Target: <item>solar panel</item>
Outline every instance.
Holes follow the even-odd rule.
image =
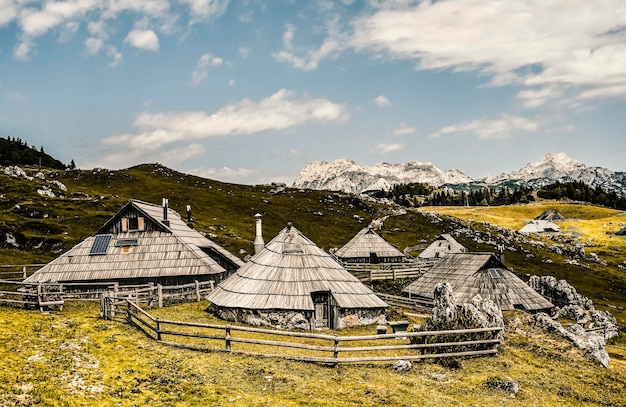
[[[108,247],[113,235],[111,234],[104,234],[100,235],[96,235],[95,237],[89,255],[101,255],[107,253]]]

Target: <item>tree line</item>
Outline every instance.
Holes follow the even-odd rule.
[[[468,191],[456,192],[450,189],[439,190],[429,185],[421,183],[395,184],[387,191],[375,191],[371,195],[378,198],[387,198],[400,205],[408,207],[427,206],[490,206],[507,205],[535,201],[535,194],[538,198],[547,199],[568,199],[590,203],[622,210],[626,210],[626,198],[613,191],[608,191],[601,188],[588,185],[581,181],[565,182],[556,182],[535,190],[529,186],[519,186],[512,189],[505,186],[500,188],[485,187]]]
[[[0,137],[0,165],[8,166],[11,165],[38,165],[44,167],[52,168],[56,169],[75,168],[73,159],[70,165],[66,165],[46,153],[43,146],[38,148],[34,145],[30,147],[27,142],[15,137],[8,136],[5,138]]]

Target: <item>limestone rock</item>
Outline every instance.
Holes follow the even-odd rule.
[[[411,370],[412,368],[412,364],[410,361],[406,360],[398,360],[392,365],[392,369],[396,371],[397,372],[406,372]]]

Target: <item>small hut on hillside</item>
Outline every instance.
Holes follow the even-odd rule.
[[[536,217],[535,220],[540,220],[552,222],[556,222],[565,220],[565,217],[558,212],[558,210],[554,209],[548,209]]]
[[[510,310],[514,309],[532,311],[546,310],[552,308],[553,304],[539,294],[508,269],[493,253],[452,253],[445,256],[423,275],[402,290],[412,298],[432,300],[435,287],[440,283],[448,282],[452,287],[456,303],[470,303],[472,298],[478,294],[482,297],[493,301],[503,310]]]
[[[279,326],[286,329],[310,329],[323,328],[338,329],[351,326],[376,323],[383,314],[387,304],[374,294],[375,293],[347,271],[327,253],[317,246],[294,227],[290,223],[273,239],[232,276],[220,284],[207,298],[211,303],[210,310],[222,319],[243,322],[253,325]]]
[[[94,236],[90,236],[62,255],[37,271],[24,281],[28,283],[84,283],[87,290],[90,283],[118,283],[122,285],[128,285],[152,283],[166,285],[176,285],[199,281],[213,280],[217,283],[233,273],[244,264],[240,259],[193,229],[174,211],[168,208],[167,199],[163,199],[163,206],[132,199],[114,216],[101,227]]]
[[[554,223],[549,221],[543,220],[531,220],[523,227],[518,232],[525,233],[555,233],[560,231],[560,227]]]
[[[350,241],[340,248],[334,254],[339,260],[346,263],[367,263],[371,264],[388,263],[399,263],[404,261],[406,257],[402,252],[375,233],[371,227],[366,227],[357,233]]]
[[[466,252],[466,248],[458,242],[449,234],[441,234],[431,244],[418,255],[418,258],[423,260],[434,259],[438,259],[449,253],[462,253]]]

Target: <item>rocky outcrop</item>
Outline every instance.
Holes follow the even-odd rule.
[[[580,325],[574,324],[566,328],[547,314],[543,313],[537,313],[534,318],[536,326],[547,331],[562,337],[573,343],[577,348],[582,350],[592,359],[596,360],[605,367],[608,367],[610,359],[605,347],[605,340],[603,335],[593,332],[588,332]]]
[[[488,299],[483,299],[480,295],[476,295],[469,303],[459,304],[455,304],[452,289],[450,283],[441,283],[436,286],[434,293],[432,317],[425,322],[425,330],[462,329],[476,328],[499,327],[504,328],[504,322],[501,309],[494,302]],[[504,338],[503,329],[499,334],[498,339],[503,340]]]
[[[576,321],[577,325],[584,329],[595,330],[606,340],[616,337],[620,334],[616,319],[612,315],[606,311],[596,310],[591,300],[577,292],[575,288],[569,284],[566,280],[558,280],[551,276],[531,276],[527,283],[536,291],[549,299],[556,307],[552,318],[556,319],[561,318],[567,318]]]
[[[555,306],[560,307],[571,305],[577,305],[586,310],[593,310],[593,304],[590,299],[578,293],[576,289],[565,280],[558,280],[552,276],[531,276],[528,282],[529,286],[552,302]]]

